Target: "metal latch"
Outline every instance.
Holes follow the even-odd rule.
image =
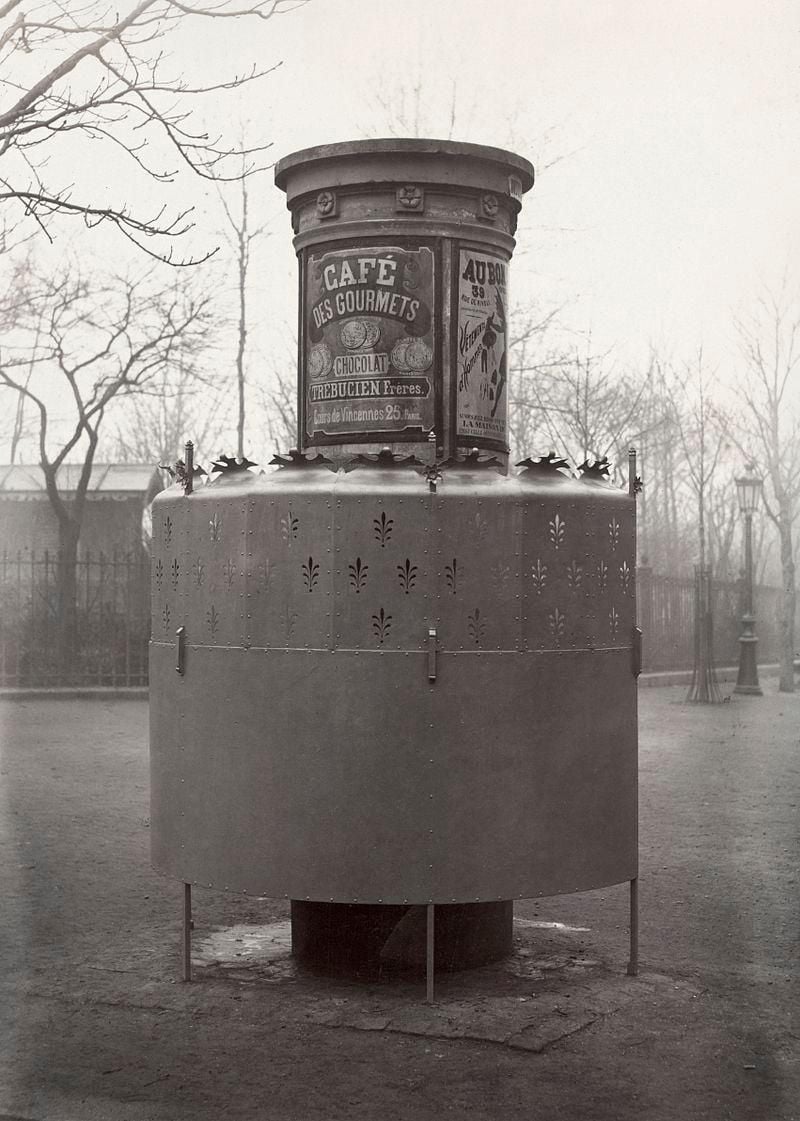
[[[632,674],[637,678],[641,674],[642,666],[642,631],[638,626],[634,626],[632,634]]]
[[[176,630],[176,664],[175,669],[178,674],[183,675],[185,671],[185,640],[186,634],[184,625]]]
[[[436,680],[437,674],[437,632],[435,627],[428,628],[428,679],[432,682]]]

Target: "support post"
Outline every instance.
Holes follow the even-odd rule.
[[[631,497],[635,497],[636,493],[636,477],[637,455],[636,449],[631,447],[628,452],[628,493]]]
[[[426,1003],[434,1003],[434,904],[429,903],[426,908]]]
[[[630,879],[630,955],[627,970],[627,976],[638,976],[639,967],[638,956],[638,878]]]
[[[183,980],[187,982],[192,981],[191,948],[192,914],[191,884],[185,881],[184,886],[183,909],[182,954],[182,970]]]
[[[738,675],[734,693],[740,694],[763,695],[759,682],[756,651],[758,640],[755,633],[755,622],[753,588],[752,525],[752,513],[745,513],[745,561],[743,613],[741,623],[741,634],[739,638],[740,650]]]
[[[185,442],[185,468],[186,472],[185,493],[187,495],[191,494],[193,490],[194,462],[194,446],[192,441]]]

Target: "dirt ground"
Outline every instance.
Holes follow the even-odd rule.
[[[1,878],[0,1121],[146,1121],[246,1119],[269,1121],[396,1121],[439,1118],[544,1121],[789,1121],[800,1118],[799,919],[800,694],[778,695],[772,679],[763,698],[741,697],[716,707],[685,706],[682,687],[641,691],[641,975],[627,978],[627,887],[519,904],[513,958],[500,965],[438,979],[436,1005],[423,1004],[424,988],[411,978],[361,986],[298,972],[287,953],[287,905],[196,890],[195,984],[179,981],[181,887],[154,874],[149,867],[146,702],[35,700],[1,702],[0,809]]]

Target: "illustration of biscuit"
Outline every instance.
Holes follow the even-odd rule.
[[[308,373],[312,379],[318,379],[323,377],[331,370],[333,363],[333,356],[328,346],[324,342],[317,344],[312,347],[308,355],[307,366]]]
[[[347,348],[352,350],[361,348],[365,344],[367,337],[367,325],[364,321],[357,319],[353,319],[344,323],[340,332],[341,343]]]
[[[427,370],[433,362],[433,350],[423,339],[404,337],[397,342],[391,353],[391,363],[396,370],[401,373],[417,373]]]
[[[372,348],[376,345],[380,338],[381,331],[379,325],[375,322],[371,320],[363,321],[366,331],[366,336],[364,344],[364,348]]]
[[[410,371],[420,372],[426,370],[431,366],[433,359],[433,353],[431,347],[421,339],[416,339],[409,342],[404,355],[405,362]]]
[[[409,372],[409,368],[406,363],[406,352],[412,340],[408,338],[401,338],[392,349],[390,358],[392,366],[399,372],[404,373]]]

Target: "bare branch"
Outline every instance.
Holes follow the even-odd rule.
[[[162,76],[163,40],[177,37],[188,23],[251,18],[261,22],[303,6],[309,0],[206,0],[196,3],[173,0],[138,0],[125,15],[113,14],[97,1],[67,11],[58,0],[43,0],[36,10],[24,14],[13,1],[0,6],[0,18],[10,20],[0,34],[0,54],[6,74],[3,88],[16,91],[13,102],[0,109],[0,155],[3,165],[1,203],[19,203],[21,219],[31,219],[49,236],[51,221],[58,216],[82,218],[88,227],[108,223],[150,257],[176,266],[206,261],[214,251],[176,255],[171,245],[195,228],[193,207],[161,208],[156,215],[131,210],[127,203],[114,200],[104,204],[90,197],[88,184],[66,186],[54,181],[52,169],[60,164],[47,158],[68,140],[70,158],[80,160],[80,139],[104,145],[130,159],[134,170],[165,186],[178,181],[181,172],[210,181],[232,181],[265,170],[267,163],[261,157],[272,145],[267,142],[228,144],[224,134],[191,127],[191,102],[204,95],[229,91],[269,76],[280,64],[257,66],[206,83]],[[44,66],[33,82],[27,79],[41,57]]]

